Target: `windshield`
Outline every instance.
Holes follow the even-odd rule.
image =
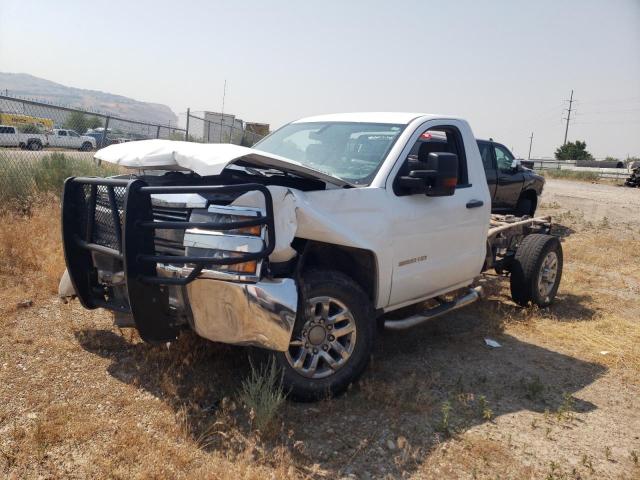
[[[401,124],[357,123],[343,122],[311,122],[288,124],[256,144],[254,148],[290,159],[308,167],[353,184],[364,185],[370,183],[381,164],[405,126]]]

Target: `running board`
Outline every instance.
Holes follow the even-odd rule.
[[[385,328],[391,330],[404,330],[416,326],[441,315],[468,305],[480,299],[483,293],[482,287],[480,286],[474,288],[470,288],[466,294],[450,302],[443,303],[433,308],[401,320],[387,320],[383,323]]]

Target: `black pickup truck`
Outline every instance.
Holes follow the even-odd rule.
[[[505,146],[490,139],[477,141],[486,175],[492,200],[492,213],[513,213],[520,216],[525,215],[533,216],[538,205],[538,197],[542,192],[545,181],[543,177],[524,167]]]
[[[490,139],[488,140],[477,140],[490,192],[492,203],[492,213],[513,214],[520,216],[526,215],[534,216],[538,203],[538,198],[542,192],[545,181],[543,177],[532,170],[523,166],[505,146]],[[448,147],[446,135],[435,132],[421,136],[420,142],[434,144],[433,151],[447,151]],[[417,158],[418,147],[411,154]]]

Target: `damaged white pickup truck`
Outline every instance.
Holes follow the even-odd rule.
[[[97,152],[96,159],[134,169],[133,174],[109,178],[70,178],[65,182],[62,219],[63,240],[69,281],[61,281],[61,296],[77,296],[85,308],[105,308],[114,311],[117,323],[136,327],[144,340],[160,342],[175,340],[180,330],[189,327],[205,339],[232,344],[257,346],[272,350],[283,371],[284,388],[298,399],[312,399],[342,391],[364,371],[372,350],[376,325],[391,329],[408,328],[479,299],[482,291],[474,282],[487,269],[510,275],[512,298],[519,304],[549,305],[556,295],[562,271],[562,249],[557,237],[549,235],[550,219],[491,216],[489,191],[476,141],[468,124],[462,119],[433,115],[402,113],[357,113],[313,117],[289,123],[252,147],[153,140],[112,145]]]

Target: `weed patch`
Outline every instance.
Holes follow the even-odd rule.
[[[109,165],[97,165],[92,159],[72,157],[59,152],[55,152],[45,155],[38,159],[24,159],[20,152],[5,151],[0,153],[0,201],[3,205],[3,210],[12,210],[27,211],[39,201],[39,194],[53,194],[57,196],[61,194],[65,179],[72,176],[110,176],[121,172],[120,168]]]
[[[590,182],[597,182],[599,179],[599,175],[597,172],[587,171],[563,170],[555,169],[550,169],[546,170],[541,170],[539,173],[548,178],[566,179],[583,181]]]
[[[248,410],[252,426],[254,428],[265,434],[269,433],[273,429],[278,413],[282,406],[285,400],[285,395],[282,389],[281,374],[273,359],[266,363],[256,368],[251,362],[251,370],[249,376],[242,383],[242,387],[240,395],[240,399]]]

